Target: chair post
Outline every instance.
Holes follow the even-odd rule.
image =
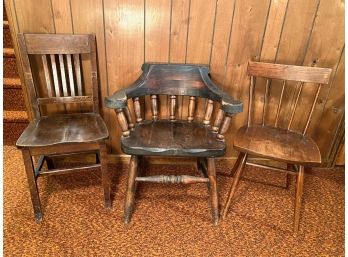
[[[245,165],[247,158],[247,154],[245,153],[240,153],[242,156],[241,162],[240,162],[237,170],[235,176],[234,176],[232,185],[231,185],[227,200],[224,207],[222,214],[222,219],[225,219],[229,208],[233,198],[235,192],[239,181]]]
[[[25,169],[29,186],[32,203],[36,222],[41,222],[43,218],[39,196],[36,180],[34,173],[34,168],[32,158],[29,149],[22,149],[22,154],[25,167]]]
[[[304,166],[301,165],[299,169],[299,172],[297,176],[296,191],[295,201],[294,220],[294,234],[298,233],[299,229],[300,214],[302,201],[303,188],[304,174]]]
[[[133,212],[134,206],[135,196],[135,192],[136,184],[135,186],[139,161],[139,160],[138,156],[132,155],[131,158],[129,166],[128,182],[126,196],[124,211],[124,223],[127,224],[129,223]]]
[[[208,167],[207,170],[209,181],[209,188],[210,192],[211,202],[212,209],[211,209],[213,221],[214,224],[217,225],[219,220],[218,200],[217,189],[216,176],[215,163],[215,159],[213,158],[207,158]]]
[[[104,197],[104,204],[106,208],[111,208],[111,198],[110,194],[111,188],[111,183],[108,170],[108,164],[107,147],[105,141],[99,143],[99,157],[101,165],[102,185],[103,185]]]

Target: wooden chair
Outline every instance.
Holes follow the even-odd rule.
[[[15,144],[21,149],[32,201],[36,222],[42,221],[42,213],[37,185],[38,177],[50,175],[63,174],[70,172],[86,171],[101,168],[105,204],[106,208],[111,208],[110,191],[110,183],[107,172],[107,150],[105,141],[108,137],[108,130],[103,120],[99,114],[97,69],[96,56],[96,44],[94,35],[33,34],[18,34],[19,45],[23,63],[25,81],[28,88],[34,118]],[[55,168],[52,157],[89,152],[96,153],[97,159],[96,164],[70,168]],[[55,105],[67,105],[72,104],[81,108],[81,104],[91,104],[93,112],[65,114],[45,115],[43,107]],[[34,62],[34,58],[41,60],[44,71],[47,92],[40,94],[39,83],[34,78],[34,74],[31,68]],[[92,95],[84,95],[81,55],[86,56],[91,68],[90,73],[84,73],[86,79],[90,80],[92,87]],[[38,156],[38,162],[35,168],[33,162],[33,156]],[[41,169],[46,161],[48,169]]]
[[[298,232],[303,188],[304,172],[304,167],[307,166],[317,165],[321,163],[321,157],[319,149],[315,142],[308,136],[306,135],[319,94],[321,86],[329,83],[331,69],[312,67],[306,67],[276,64],[256,62],[249,62],[247,72],[250,77],[248,120],[247,125],[240,128],[236,134],[234,141],[234,148],[240,152],[232,171],[234,178],[222,214],[222,218],[225,218],[232,200],[244,168],[246,164],[265,168],[277,171],[286,172],[288,181],[290,174],[297,176],[294,222],[293,228],[295,233]],[[305,86],[314,87],[315,96],[310,108],[309,112],[302,115],[308,115],[304,125],[304,129],[300,132],[293,131],[291,128],[295,113],[304,84],[305,83],[311,83]],[[255,77],[262,77],[262,80],[266,82],[263,100],[262,120],[261,124],[252,124],[252,109],[253,97],[255,89]],[[275,116],[274,123],[267,125],[265,121],[266,117],[266,106],[269,96],[270,84],[272,79],[277,80],[281,80],[284,82],[279,84],[281,91]],[[289,119],[285,128],[279,126],[280,116],[284,95],[285,87],[299,85],[295,98],[295,102]],[[254,163],[247,162],[248,155],[251,155],[287,163],[287,169],[282,169]],[[286,85],[287,81],[297,81],[290,84]]]
[[[120,126],[122,130],[121,146],[124,153],[131,155],[129,174],[124,213],[124,222],[129,223],[133,211],[136,182],[179,183],[208,183],[210,188],[213,222],[218,224],[218,203],[214,157],[223,156],[225,152],[224,134],[228,128],[232,115],[242,111],[242,105],[223,92],[210,80],[208,67],[203,66],[176,64],[146,64],[142,66],[143,74],[128,88],[121,90],[106,98],[105,103],[107,107],[115,109]],[[142,156],[173,156],[196,157],[199,169],[204,177],[188,176],[168,176],[164,175],[156,176],[140,176],[140,161]],[[177,96],[189,96],[188,105],[188,116],[186,120],[177,119]],[[160,120],[158,106],[159,95],[167,95],[169,100],[169,118]],[[197,97],[206,98],[203,122],[194,121]],[[151,106],[152,120],[144,120],[140,100],[145,95]],[[214,101],[219,102],[221,106],[213,125],[209,125],[214,106]],[[127,99],[133,99],[136,122],[134,125],[130,109],[127,104]]]

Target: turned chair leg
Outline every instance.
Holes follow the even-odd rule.
[[[101,167],[102,182],[104,194],[104,202],[105,208],[111,208],[111,185],[110,178],[108,172],[108,160],[106,142],[101,142],[103,143],[99,143],[99,153],[98,160],[100,161]]]
[[[216,226],[218,224],[219,216],[218,203],[217,186],[216,179],[215,160],[214,158],[207,158],[208,167],[207,170],[209,181],[209,187],[211,199],[211,203],[212,209],[211,208],[212,214],[213,222]]]
[[[303,188],[304,174],[304,166],[300,166],[298,176],[297,174],[296,192],[295,201],[294,220],[294,234],[298,234],[297,233],[299,230],[300,213],[301,209],[302,199]]]
[[[227,200],[222,213],[222,219],[225,219],[229,208],[235,192],[243,170],[247,159],[247,154],[243,153],[240,153],[241,159],[241,160],[234,176],[232,184],[230,188],[230,189]],[[236,164],[238,164],[237,162]]]
[[[124,211],[124,223],[127,224],[129,223],[134,209],[135,193],[136,179],[139,162],[139,157],[134,155],[132,155],[130,161],[128,179],[128,184],[126,194],[125,206]]]
[[[39,196],[36,180],[34,173],[34,168],[32,158],[28,149],[22,149],[22,154],[26,172],[28,184],[29,186],[32,203],[36,222],[41,222],[43,218]]]

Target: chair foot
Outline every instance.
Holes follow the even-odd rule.
[[[232,184],[223,210],[221,215],[222,219],[225,219],[227,215],[227,213],[231,203],[239,181],[243,170],[247,159],[247,154],[243,153],[240,153],[241,156],[242,154],[241,160],[234,176]]]
[[[211,201],[211,209],[213,224],[216,225],[218,224],[219,218],[218,201],[217,186],[216,179],[215,160],[214,158],[207,158],[208,166],[208,170],[207,170],[209,181],[209,186]]]
[[[128,182],[126,196],[124,211],[124,223],[127,224],[130,222],[134,207],[136,182],[135,180],[137,175],[139,160],[138,156],[131,156],[131,157],[129,169]]]
[[[43,216],[41,212],[37,213],[35,213],[35,219],[36,223],[41,223],[43,220]]]

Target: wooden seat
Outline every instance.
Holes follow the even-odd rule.
[[[294,220],[293,230],[296,235],[299,229],[300,213],[302,198],[304,174],[304,166],[311,166],[321,164],[321,157],[319,149],[316,144],[307,134],[312,115],[320,92],[321,86],[329,83],[331,73],[331,69],[312,67],[307,67],[277,64],[256,62],[249,62],[247,72],[250,77],[248,118],[247,125],[239,129],[234,140],[234,148],[240,152],[232,171],[234,177],[222,214],[222,218],[226,217],[239,181],[245,165],[250,165],[287,173],[287,187],[289,183],[289,175],[295,175],[297,179],[296,186]],[[299,132],[292,129],[292,125],[299,100],[305,84],[310,90],[306,92],[309,98],[309,92],[314,92],[313,102],[307,107],[310,107],[308,113],[301,113],[302,117],[306,118],[303,130]],[[246,161],[250,155],[283,162],[287,163],[287,169],[280,168]],[[277,106],[274,121],[270,119],[271,115],[266,115],[270,97],[270,86],[279,88],[280,95],[273,96],[273,103],[276,102]],[[255,91],[260,92],[255,90],[256,85],[265,85],[262,97],[257,99],[263,99],[262,108],[253,108],[253,102]],[[293,95],[294,103],[292,108],[284,108],[284,92],[287,87],[295,87]],[[253,117],[256,121],[258,115],[252,116],[253,111],[259,111],[262,116],[259,122],[253,121]],[[280,126],[281,123],[286,123],[284,127]],[[279,96],[279,100],[274,100]]]
[[[91,113],[80,113],[82,114],[59,115],[44,117],[38,120],[33,120],[24,131],[16,143],[17,147],[39,147],[53,145],[75,143],[83,143],[103,141],[108,138],[108,130],[102,118],[98,115]]]
[[[225,153],[225,143],[216,139],[216,134],[209,129],[210,128],[200,123],[194,122],[189,123],[184,121],[178,121],[160,120],[158,121],[148,121],[135,126],[129,137],[122,137],[121,142],[122,150],[127,154],[134,155],[173,156],[200,157],[223,156]]]
[[[108,131],[104,122],[99,113],[98,84],[95,35],[34,34],[17,34],[22,58],[26,84],[28,88],[33,119],[17,141],[16,146],[21,149],[32,201],[36,221],[40,223],[43,219],[37,184],[37,179],[42,176],[55,175],[81,171],[90,171],[100,168],[102,176],[102,184],[104,192],[104,201],[106,209],[111,207],[110,188],[110,182],[107,169],[107,155],[106,140],[108,136]],[[76,154],[91,153],[96,155],[96,164],[90,164],[71,168],[57,169],[54,164],[54,158],[58,156]],[[41,67],[38,73],[33,73],[31,67]],[[37,165],[34,162],[34,156],[38,157]],[[82,57],[85,61],[82,64]],[[74,113],[69,112],[74,109]]]
[[[124,223],[130,222],[134,207],[136,182],[171,183],[208,183],[211,197],[211,206],[213,223],[217,225],[219,217],[215,166],[214,157],[225,155],[225,147],[224,136],[229,126],[232,115],[242,111],[242,104],[219,89],[211,80],[209,76],[209,70],[207,66],[179,64],[165,64],[145,63],[142,67],[143,73],[133,84],[105,99],[105,105],[110,108],[115,109],[118,121],[122,131],[121,143],[123,152],[131,155],[124,213]],[[197,157],[197,167],[202,176],[176,176],[170,175],[148,176],[141,176],[141,161],[143,156],[172,156]],[[187,111],[187,118],[182,119],[178,114],[177,102],[179,97],[187,97],[187,106],[183,106]],[[194,114],[198,112],[197,104],[198,98],[205,99],[204,116],[199,118]],[[161,120],[159,118],[159,102],[166,98],[170,104],[160,106],[162,110],[169,110],[168,116]],[[150,103],[152,116],[149,120],[144,120],[143,103]],[[218,109],[214,122],[211,124],[214,107],[214,100]],[[134,109],[135,123],[130,111]]]
[[[317,165],[321,163],[321,157],[319,149],[315,142],[309,137],[302,134],[284,129],[258,125],[253,125],[252,127],[244,126],[237,131],[234,141],[234,148],[238,151],[261,157],[270,158],[272,159],[294,164],[301,163],[308,165]]]

